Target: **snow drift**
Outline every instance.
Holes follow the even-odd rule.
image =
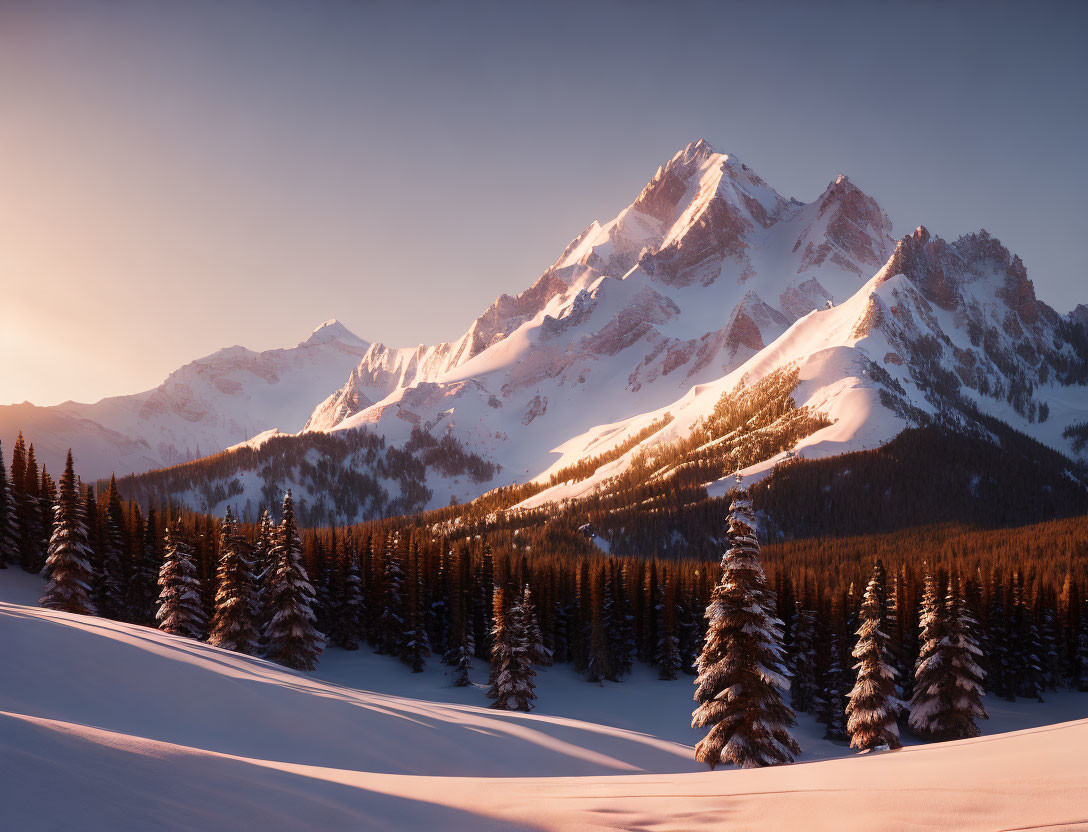
[[[690,745],[600,723],[546,714],[523,715],[345,686],[141,627],[2,602],[0,608],[0,664],[6,669],[0,692],[0,827],[19,830],[148,828],[175,829],[593,829],[869,829],[1070,827],[1088,820],[1088,778],[1080,759],[1088,737],[1088,719],[864,758],[856,757],[753,771],[703,771],[693,763]],[[333,670],[371,673],[373,682],[410,689],[418,677],[383,657],[334,652]],[[581,701],[599,690],[614,718],[635,698],[690,691],[687,684],[646,681],[606,690],[580,683]],[[0,574],[0,596],[28,600],[36,585],[26,575]]]

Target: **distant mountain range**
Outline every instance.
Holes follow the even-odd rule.
[[[759,478],[784,459],[825,457],[886,444],[907,427],[936,422],[977,435],[995,418],[1074,461],[1085,453],[1088,429],[1088,306],[1062,316],[1037,298],[1022,262],[983,230],[949,243],[922,228],[896,242],[884,210],[843,175],[836,176],[816,200],[806,203],[781,196],[744,163],[701,140],[688,145],[661,167],[631,205],[608,223],[592,222],[526,291],[500,297],[453,342],[397,349],[359,339],[333,320],[294,348],[256,353],[235,346],[184,366],[152,392],[41,409],[28,404],[0,407],[0,436],[6,450],[20,428],[52,470],[70,445],[85,476],[147,471],[235,447],[234,459],[141,481],[157,496],[220,512],[227,502],[257,507],[273,489],[294,486],[305,500],[325,502],[319,517],[340,522],[468,500],[498,485],[538,482],[525,507],[588,496],[636,465],[650,477],[669,477],[669,466],[651,464],[718,415],[724,398],[771,378],[791,378],[790,403],[813,417],[808,431],[760,459],[730,451],[746,477]],[[332,468],[368,478],[371,500],[328,501],[320,494]],[[362,429],[378,446],[344,438]],[[711,495],[728,483],[707,481]]]

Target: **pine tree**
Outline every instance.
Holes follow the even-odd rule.
[[[847,680],[846,664],[844,660],[845,644],[844,617],[841,609],[833,605],[829,627],[827,651],[827,663],[822,675],[822,688],[817,699],[817,717],[825,726],[825,739],[840,741],[848,739],[846,714],[847,696],[850,686]]]
[[[138,547],[140,556],[134,560],[133,574],[130,583],[127,605],[129,618],[132,622],[147,626],[154,626],[158,588],[157,582],[162,560],[158,545],[160,539],[157,529],[157,516],[154,509],[149,509],[146,521],[140,519],[138,525],[135,521],[132,528],[133,547]]]
[[[362,585],[356,554],[341,541],[336,550],[337,556],[335,568],[339,587],[338,602],[333,618],[335,633],[334,641],[345,650],[353,651],[359,648],[358,639],[361,627]]]
[[[123,521],[121,504],[115,477],[111,477],[105,500],[105,515],[101,523],[102,532],[100,537],[101,555],[101,569],[98,605],[101,616],[115,620],[125,619],[125,581],[124,556],[125,542],[122,534],[121,525]]]
[[[933,740],[951,740],[977,736],[980,732],[974,720],[988,718],[981,700],[983,671],[975,661],[981,653],[970,632],[973,620],[967,610],[962,592],[951,579],[944,604],[937,596],[936,581],[927,575],[922,607],[922,647],[915,675],[914,696],[910,704],[909,725],[922,737]]]
[[[260,639],[253,613],[256,602],[256,584],[245,543],[238,533],[235,519],[229,506],[221,526],[219,541],[219,564],[217,572],[217,590],[215,598],[215,611],[211,621],[208,642],[214,646],[250,655],[259,655]]]
[[[1017,572],[1013,578],[1010,624],[1011,636],[1011,675],[1014,695],[1036,698],[1040,703],[1044,701],[1043,695],[1045,684],[1041,654],[1043,650],[1042,640],[1031,609],[1026,597],[1023,575]]]
[[[864,751],[899,748],[901,744],[896,716],[903,704],[896,696],[895,681],[896,672],[887,662],[887,637],[881,628],[885,617],[880,591],[879,571],[874,569],[874,575],[867,586],[860,612],[861,625],[857,632],[859,639],[852,655],[856,658],[857,681],[850,692],[846,713],[848,718],[847,727],[852,746]]]
[[[659,670],[659,679],[669,681],[677,679],[681,663],[676,621],[675,584],[669,579],[666,571],[663,567],[659,581],[655,581],[654,586],[657,629],[660,634],[656,650],[655,662]]]
[[[783,666],[782,629],[780,620],[771,614],[765,578],[760,562],[751,504],[746,491],[740,491],[730,507],[728,535],[731,544],[721,560],[722,573],[706,611],[708,626],[705,642],[698,660],[695,698],[699,705],[693,713],[692,728],[710,727],[709,733],[696,747],[695,758],[713,768],[723,761],[747,768],[791,762],[800,749],[788,730],[795,724],[794,715],[783,699],[790,687]]]
[[[256,590],[254,599],[255,607],[252,613],[263,646],[263,635],[268,626],[269,612],[266,602],[269,585],[274,573],[272,554],[277,530],[273,526],[270,513],[266,508],[261,514],[258,530],[251,551]]]
[[[546,666],[550,666],[553,661],[552,651],[545,646],[542,633],[537,616],[530,589],[529,584],[525,583],[520,603],[525,626],[525,635],[530,663]]]
[[[463,687],[470,685],[469,673],[475,649],[472,623],[469,619],[470,609],[467,602],[471,565],[466,552],[462,551],[456,556],[451,573],[451,646],[445,662],[453,668],[454,686]]]
[[[423,603],[423,586],[419,555],[411,557],[405,609],[405,628],[403,636],[403,645],[400,657],[411,669],[413,673],[422,672],[427,657],[431,655],[429,640],[424,624]]]
[[[54,513],[54,524],[49,546],[49,551],[44,571],[48,581],[40,602],[45,608],[87,615],[96,615],[92,586],[94,582],[89,550],[86,543],[86,529],[76,483],[71,450],[69,449],[64,473],[61,479],[59,498]]]
[[[791,705],[795,711],[809,712],[815,710],[816,688],[816,613],[812,610],[801,607],[797,609],[794,631],[793,648],[789,663],[791,677]]]
[[[168,633],[198,639],[203,636],[206,619],[202,601],[200,581],[193,559],[193,548],[185,537],[180,519],[176,519],[172,528],[168,528],[165,534],[164,557],[158,580],[160,591],[158,601],[159,607],[156,616],[160,629]]]
[[[19,538],[17,512],[14,496],[6,472],[3,457],[2,448],[0,448],[0,569],[6,569],[9,564],[13,564],[19,559]]]
[[[40,482],[33,444],[26,450],[25,463],[22,478],[23,489],[20,500],[21,506],[19,518],[19,525],[21,532],[21,565],[25,572],[39,573],[43,564],[43,545],[45,523],[41,513],[42,507],[40,497]]]
[[[377,624],[378,630],[378,652],[390,655],[401,655],[404,642],[404,579],[400,535],[395,532],[390,532],[386,539],[383,555],[382,594],[382,605]]]
[[[520,598],[504,610],[504,589],[496,586],[493,595],[495,625],[492,634],[492,660],[491,681],[487,696],[493,700],[492,707],[497,709],[529,711],[536,697],[533,680],[535,673],[532,668],[525,610]]]
[[[264,634],[265,654],[268,659],[297,670],[313,670],[324,647],[324,635],[314,628],[315,616],[313,610],[314,590],[309,581],[302,558],[302,547],[295,519],[292,496],[289,490],[284,498],[281,523],[270,556],[273,564],[264,599],[269,615]]]

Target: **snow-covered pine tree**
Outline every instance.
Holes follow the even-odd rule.
[[[268,609],[265,602],[269,583],[274,573],[272,558],[272,550],[275,543],[276,529],[273,525],[269,510],[265,509],[261,514],[258,530],[251,551],[256,590],[254,600],[253,618],[256,623],[259,636],[262,640],[268,621]]]
[[[246,544],[239,534],[233,513],[228,505],[220,530],[219,541],[219,563],[217,573],[217,590],[215,598],[215,610],[209,629],[209,644],[249,655],[259,654],[260,638],[253,612],[256,602],[256,583]]]
[[[520,603],[525,625],[525,634],[530,663],[546,666],[550,666],[553,661],[552,651],[546,647],[533,602],[529,584],[525,582]]]
[[[19,538],[16,507],[10,483],[7,476],[3,459],[2,447],[0,450],[0,569],[5,569],[9,564],[13,564],[19,559]]]
[[[302,558],[302,548],[295,519],[292,496],[289,490],[283,500],[281,525],[271,553],[272,573],[267,585],[267,593],[263,600],[269,615],[264,635],[265,655],[268,659],[297,670],[313,670],[324,647],[324,635],[314,628],[315,616],[313,610],[314,590],[309,581]]]
[[[87,615],[96,614],[92,588],[94,582],[89,549],[86,542],[87,535],[73,467],[72,453],[69,449],[65,470],[60,482],[59,496],[54,512],[54,521],[44,573],[48,581],[40,602],[41,606],[50,609]]]
[[[981,700],[983,671],[975,661],[981,652],[970,633],[972,622],[961,588],[956,581],[950,580],[943,604],[938,597],[935,578],[927,574],[922,605],[922,647],[915,675],[914,696],[910,704],[909,724],[921,737],[932,740],[952,740],[978,736],[979,732],[975,720],[988,718]]]
[[[158,580],[160,590],[156,618],[159,628],[165,632],[195,639],[203,638],[206,620],[201,595],[201,585],[193,559],[193,548],[185,537],[180,519],[175,519],[174,525],[165,532],[164,557]]]
[[[504,609],[504,589],[496,587],[493,594],[495,625],[492,635],[492,660],[491,681],[487,696],[493,700],[492,707],[497,709],[529,711],[536,696],[533,680],[535,676],[530,655],[527,621],[524,608],[519,597],[508,608]]]
[[[883,631],[884,609],[881,598],[879,572],[876,569],[867,587],[860,610],[860,626],[857,632],[859,639],[852,654],[858,661],[856,682],[849,694],[849,701],[846,708],[847,728],[852,746],[864,751],[900,748],[901,744],[897,720],[898,714],[903,704],[896,696],[895,679],[896,673],[887,660],[887,637]]]
[[[695,758],[713,768],[723,761],[747,768],[791,762],[801,750],[788,729],[795,724],[794,714],[783,699],[790,688],[783,662],[781,621],[771,613],[750,500],[746,491],[739,491],[730,506],[728,533],[730,546],[721,559],[722,576],[713,591],[706,612],[708,631],[697,665],[695,700],[699,703],[691,719],[693,728],[711,727],[705,738],[696,746]]]

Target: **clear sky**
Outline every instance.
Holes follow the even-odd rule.
[[[500,293],[525,289],[593,218],[607,219],[632,200],[660,163],[698,136],[739,156],[784,195],[811,201],[841,171],[880,202],[902,234],[921,223],[947,238],[984,226],[1023,257],[1040,296],[1062,312],[1088,297],[1083,251],[1088,121],[1088,3],[766,2],[395,3],[363,2],[0,0],[0,402],[84,400],[147,389],[189,360],[236,342],[257,349],[294,344],[325,318],[337,317],[361,337],[401,345],[453,338]]]

